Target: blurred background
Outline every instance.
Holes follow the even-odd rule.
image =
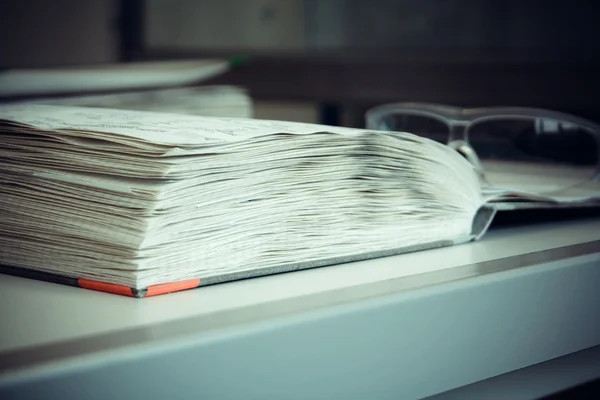
[[[257,118],[281,119],[360,127],[364,125],[364,111],[376,105],[389,102],[408,101],[444,103],[468,107],[502,105],[542,107],[576,114],[596,121],[600,119],[599,92],[600,6],[597,1],[435,0],[218,0],[2,0],[0,4],[0,65],[4,70],[85,66],[146,61],[215,58],[233,61],[228,71],[203,81],[201,85],[226,85],[244,88],[252,103],[252,114]]]

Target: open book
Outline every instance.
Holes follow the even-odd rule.
[[[481,238],[492,219],[496,205],[516,200],[545,205],[584,203],[595,204],[597,190],[553,196],[506,190],[483,189],[471,165],[453,149],[413,134],[363,130],[276,121],[202,117],[119,110],[30,105],[0,107],[0,263],[4,272],[138,297],[148,296],[233,280],[462,243]]]

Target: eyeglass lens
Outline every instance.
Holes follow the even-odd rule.
[[[591,132],[576,125],[565,122],[538,118],[525,119],[503,118],[476,121],[468,127],[468,142],[478,156],[485,172],[487,180],[494,186],[541,192],[548,192],[568,187],[593,177],[598,163],[598,146],[596,138]]]
[[[479,158],[485,172],[487,181],[494,186],[523,190],[532,190],[540,192],[548,192],[565,188],[593,177],[599,164],[598,153],[599,146],[597,136],[592,132],[575,124],[564,121],[538,118],[524,118],[496,117],[492,119],[482,119],[473,121],[467,128],[467,140]],[[372,128],[393,131],[408,132],[432,139],[443,144],[448,144],[450,128],[442,121],[431,117],[397,114],[391,114],[380,119],[378,125]]]
[[[438,142],[446,144],[448,140],[450,130],[448,126],[443,122],[434,118],[413,115],[391,114],[382,118],[374,129],[402,132],[407,132],[411,133],[434,140]]]

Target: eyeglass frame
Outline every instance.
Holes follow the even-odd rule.
[[[449,128],[447,145],[461,154],[468,160],[486,184],[490,184],[485,177],[485,171],[477,154],[468,141],[469,128],[476,122],[508,118],[517,119],[534,119],[536,124],[548,120],[576,125],[591,132],[596,138],[598,157],[598,164],[592,180],[600,180],[600,125],[586,119],[569,114],[551,110],[527,107],[501,107],[465,108],[443,104],[427,103],[404,102],[381,105],[368,110],[365,115],[367,129],[380,129],[378,123],[385,116],[396,114],[418,116],[431,118],[443,123]]]

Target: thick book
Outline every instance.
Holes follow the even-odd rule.
[[[463,243],[482,238],[498,208],[598,205],[598,188],[592,180],[563,191],[547,194],[483,187],[477,172],[461,155],[445,145],[408,133],[365,130],[287,122],[232,118],[216,118],[137,111],[33,105],[0,106],[0,258],[1,272],[135,297],[145,297],[212,284]]]

